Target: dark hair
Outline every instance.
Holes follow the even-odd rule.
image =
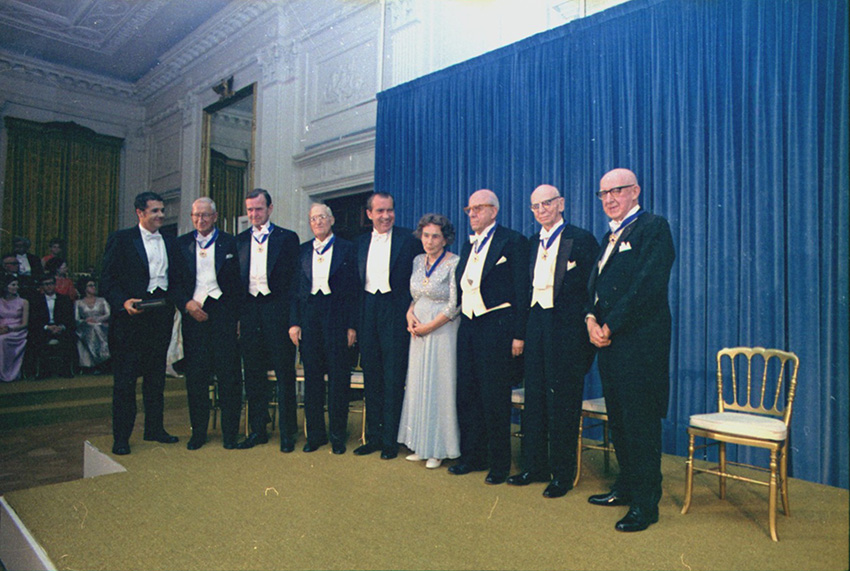
[[[134,203],[135,209],[143,211],[147,209],[148,202],[155,201],[164,202],[163,198],[159,194],[149,191],[138,194],[135,198]]]
[[[394,197],[390,193],[386,192],[373,192],[367,199],[366,205],[366,209],[370,211],[372,210],[373,201],[375,197],[383,198],[385,199],[389,199],[393,201],[393,208],[394,206]]]
[[[49,275],[55,275],[58,271],[61,265],[67,261],[63,257],[56,256],[47,261],[45,265],[45,270]]]
[[[266,206],[269,207],[272,205],[272,199],[268,191],[264,189],[260,188],[255,188],[249,192],[246,196],[246,200],[256,198],[260,196],[264,196],[266,201]]]
[[[25,248],[29,248],[31,246],[31,242],[28,238],[21,236],[14,236],[12,240],[13,245],[18,243],[22,243],[25,247]]]
[[[44,274],[40,280],[38,281],[39,285],[42,285],[47,282],[51,282],[56,283],[56,279],[54,274]]]
[[[92,276],[83,275],[79,278],[76,283],[75,288],[79,292],[80,296],[85,296],[85,292],[88,282],[94,282],[97,286],[97,280]]]
[[[444,238],[447,246],[453,243],[455,236],[455,231],[452,223],[445,215],[434,213],[428,213],[421,217],[418,223],[417,228],[412,234],[418,239],[421,239],[422,231],[423,228],[428,225],[435,225],[439,227]]]
[[[7,289],[9,284],[14,281],[19,281],[18,276],[8,274],[4,274],[2,277],[2,291],[0,291],[0,297],[5,297],[8,293]]]
[[[64,241],[63,239],[58,237],[53,237],[49,242],[48,246],[59,245],[59,246],[64,248]]]

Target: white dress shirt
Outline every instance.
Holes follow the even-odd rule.
[[[492,242],[492,237],[484,243],[476,253],[476,246],[484,241],[491,229],[497,224],[494,222],[482,231],[470,237],[472,247],[461,280],[461,312],[470,319],[505,307],[510,307],[510,303],[505,303],[492,308],[486,308],[480,291],[483,268]]]
[[[319,291],[328,296],[331,292],[329,285],[330,266],[334,249],[332,244],[322,255],[321,253],[325,248],[333,237],[332,233],[323,242],[315,238],[313,242],[312,267],[312,275],[311,294],[316,295]]]
[[[269,221],[258,229],[252,228],[251,250],[249,276],[249,294],[256,297],[258,294],[267,295],[271,294],[268,284],[267,262],[268,256],[268,237],[263,238],[271,233]]]
[[[214,231],[206,236],[195,234],[196,246],[195,250],[196,254],[196,283],[193,298],[198,304],[203,305],[206,299],[210,297],[217,300],[221,297],[222,292],[217,282],[215,263],[216,242],[206,245],[215,235]]]
[[[532,284],[533,288],[531,302],[531,306],[538,305],[543,309],[551,309],[553,305],[555,271],[560,242],[560,235],[547,250],[544,246],[555,232],[564,225],[563,219],[548,231],[541,229],[540,236],[540,242],[538,246]]]
[[[611,233],[604,253],[598,264],[598,271],[601,272],[613,251],[615,244],[622,229],[620,227],[622,221],[609,220],[609,226]],[[623,219],[624,220],[635,213],[641,208],[637,205],[631,209]]]
[[[139,226],[148,261],[149,277],[149,282],[147,290],[150,293],[158,288],[167,291],[168,287],[168,259],[163,237],[158,231],[153,233],[150,232],[140,225]]]
[[[390,267],[390,258],[392,235],[391,230],[384,234],[380,234],[373,230],[367,260],[365,284],[365,290],[369,293],[373,294],[377,292],[385,293],[389,293],[391,289],[389,281]]]

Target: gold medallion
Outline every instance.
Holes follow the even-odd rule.
[[[207,253],[206,250],[202,250],[204,249],[200,250],[199,254],[202,258],[206,258],[207,257]]]
[[[262,253],[264,250],[262,245],[258,245],[257,251],[260,253]]]

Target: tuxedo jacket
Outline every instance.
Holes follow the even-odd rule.
[[[515,314],[512,330],[512,339],[524,340],[529,303],[530,284],[528,270],[528,242],[522,234],[497,224],[491,239],[489,248],[482,272],[480,292],[485,306],[491,308],[510,302]],[[456,278],[459,295],[457,303],[461,304],[462,292],[461,283],[473,245],[467,240],[463,244],[456,273]]]
[[[109,236],[104,253],[100,288],[103,295],[111,306],[113,318],[126,314],[123,305],[127,299],[144,299],[150,279],[148,260],[139,226],[129,228],[116,231]],[[163,233],[162,238],[164,242],[168,261],[168,282],[167,299],[181,311],[185,311],[185,304],[191,298],[186,292],[186,273],[183,257],[179,254],[176,239]]]
[[[588,280],[595,269],[599,250],[598,243],[590,232],[566,223],[558,238],[559,242],[557,258],[555,262],[553,301],[553,331],[547,333],[556,337],[567,359],[585,372],[590,365],[594,354],[593,346],[589,341],[586,325],[584,320]],[[529,251],[529,303],[533,292],[534,273],[541,237],[539,232],[529,239]]]
[[[329,297],[330,309],[334,324],[343,330],[358,328],[358,315],[359,283],[356,264],[355,247],[352,242],[336,237],[332,249],[328,282],[331,292]],[[311,294],[312,282],[314,240],[301,244],[296,273],[295,295],[292,300],[289,325],[303,327],[309,310],[308,301]]]
[[[39,294],[30,299],[30,308],[29,329],[35,337],[40,338],[45,336],[44,327],[50,322],[49,317],[49,311],[46,298],[44,294]],[[53,323],[57,325],[61,325],[65,326],[65,333],[70,334],[75,329],[74,308],[73,303],[68,296],[57,293],[54,308],[54,316]]]
[[[239,259],[236,244],[236,238],[232,235],[219,230],[215,243],[215,267],[217,282],[222,292],[221,300],[232,314],[237,318],[243,296],[243,291],[240,273]],[[189,298],[193,297],[197,276],[197,244],[194,230],[177,238],[179,250],[185,262],[187,294]]]
[[[413,267],[413,260],[416,256],[424,251],[420,241],[414,238],[411,229],[395,226],[391,229],[392,233],[390,255],[389,281],[391,290],[390,294],[393,305],[398,312],[405,314],[412,300],[410,293],[410,278]],[[359,289],[361,302],[364,298],[367,261],[371,240],[371,232],[360,236],[358,242],[357,260],[360,284]]]
[[[587,312],[593,314],[600,326],[607,325],[611,331],[612,344],[598,352],[603,380],[607,377],[616,382],[628,382],[632,379],[648,383],[647,389],[657,390],[660,408],[666,412],[669,390],[669,358],[671,338],[671,317],[668,298],[669,279],[675,255],[672,237],[668,222],[664,218],[645,211],[619,235],[609,258],[600,273],[597,268],[591,274],[588,287],[589,293]],[[602,243],[607,244],[611,233],[607,232]],[[604,254],[605,246],[600,248],[599,260]]]

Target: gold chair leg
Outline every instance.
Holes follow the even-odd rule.
[[[576,470],[574,479],[573,484],[573,489],[577,486],[580,479],[582,462],[582,456],[583,448],[582,444],[583,426],[583,417],[580,417],[578,431],[578,436],[576,458]]]
[[[787,486],[788,482],[787,473],[787,441],[786,444],[781,450],[780,473],[780,492],[782,497],[783,509],[786,516],[790,516],[790,505]]]
[[[691,503],[693,483],[693,467],[694,441],[695,437],[691,434],[689,438],[688,457],[686,461],[686,476],[685,485],[686,485],[684,502],[681,513],[685,515],[688,511]]]
[[[726,449],[726,443],[720,442],[718,447],[719,457],[719,464],[721,475],[719,476],[720,484],[720,499],[726,499],[726,470],[727,466]]]
[[[770,472],[769,495],[769,524],[770,534],[773,541],[778,541],[778,537],[776,531],[776,503],[777,485],[776,481],[777,475],[777,454],[776,450],[771,450],[770,455]]]

